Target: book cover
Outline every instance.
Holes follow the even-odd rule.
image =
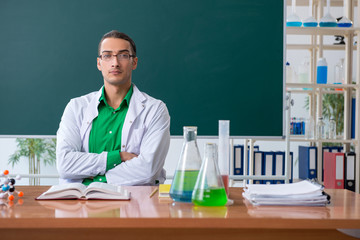
[[[299,146],[299,178],[304,180],[309,179],[316,179],[317,177],[317,147],[301,146]]]
[[[344,187],[344,153],[339,153],[325,152],[324,155],[324,184],[325,188],[332,189],[343,189]]]
[[[355,185],[356,187],[355,180],[355,168],[356,164],[355,160],[356,154],[353,152],[347,152],[345,158],[345,171],[344,184],[344,188],[355,192]]]
[[[165,198],[170,197],[170,193],[168,192],[170,192],[171,184],[160,184],[159,187],[159,196],[157,197],[161,198]]]

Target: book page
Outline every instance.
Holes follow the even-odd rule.
[[[321,192],[322,187],[320,185],[316,185],[307,181],[300,181],[302,182],[287,184],[276,184],[272,185],[258,184],[248,184],[244,190],[245,192],[249,192],[252,195],[283,195],[304,194],[308,194]]]
[[[87,188],[85,192],[86,193],[92,190],[96,190],[102,192],[107,192],[111,193],[116,192],[121,192],[121,188],[122,187],[100,182],[92,182]]]
[[[57,199],[78,199],[83,197],[79,190],[75,189],[65,189],[65,190],[54,192],[50,192],[52,193],[45,192],[38,197],[37,200],[43,200],[48,199],[46,200]]]
[[[68,183],[70,184],[56,185],[52,186],[51,188],[44,193],[46,195],[54,193],[63,192],[67,190],[76,190],[82,193],[86,190],[86,186],[81,183]]]
[[[111,185],[106,183],[96,182],[92,182],[87,188],[85,192],[85,196],[89,199],[91,198],[102,199],[130,199],[130,193],[125,189],[124,189],[120,186]]]

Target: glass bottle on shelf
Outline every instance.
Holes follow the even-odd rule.
[[[310,117],[306,120],[305,129],[305,138],[308,139],[313,139],[314,137],[314,119]]]
[[[298,82],[301,83],[309,83],[309,62],[308,58],[305,58],[299,66],[298,71]]]
[[[341,58],[339,62],[335,65],[335,69],[334,84],[344,84],[345,75],[344,66],[344,58]],[[341,91],[343,89],[341,88],[336,88],[335,90]]]
[[[178,164],[175,172],[173,181],[171,185],[170,192],[170,196],[174,201],[183,202],[191,202],[192,192],[193,192],[196,181],[201,165],[201,159],[196,140],[197,136],[197,127],[186,127],[186,125],[183,129],[184,133],[184,142]]]
[[[311,82],[310,77],[310,59],[309,57],[305,57],[299,66],[298,69],[297,79],[298,83],[309,83]],[[311,90],[311,88],[302,88],[305,90]]]
[[[326,139],[325,124],[322,117],[319,117],[317,122],[316,129],[316,137],[318,140],[325,139]]]
[[[329,139],[336,139],[336,122],[334,118],[331,118],[329,122]]]

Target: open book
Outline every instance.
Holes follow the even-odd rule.
[[[120,186],[116,186],[105,183],[97,182],[93,182],[87,187],[81,183],[72,183],[61,185],[55,185],[35,199],[38,200],[48,200],[71,199],[79,199],[88,200],[92,199],[107,200],[130,200],[131,196],[130,192]]]

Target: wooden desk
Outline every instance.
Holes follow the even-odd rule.
[[[154,187],[127,187],[132,193],[132,201],[83,201],[73,200],[51,201],[37,201],[33,199],[49,187],[17,186],[17,190],[23,191],[25,195],[21,201],[17,196],[13,204],[1,205],[0,230],[2,239],[75,239],[79,240],[100,239],[179,239],[183,240],[192,239],[284,239],[354,239],[336,230],[340,228],[346,228],[353,229],[360,228],[360,195],[346,190],[326,190],[332,196],[332,203],[326,207],[255,207],[246,205],[241,195],[242,188],[230,188],[230,198],[235,200],[234,205],[227,207],[196,207],[191,204],[181,203],[172,203],[170,199],[159,200],[156,193],[152,198],[148,198]]]

